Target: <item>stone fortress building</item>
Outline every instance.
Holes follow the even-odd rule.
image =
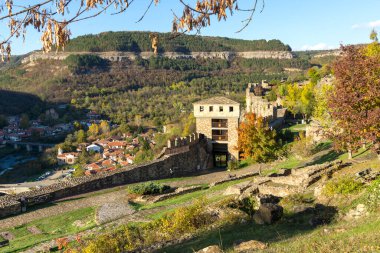
[[[249,83],[246,92],[246,112],[251,112],[268,119],[271,121],[276,120],[277,116],[277,106],[275,106],[270,102],[264,98],[265,92],[271,89],[270,88],[269,84],[263,80],[262,83]]]
[[[240,117],[240,104],[230,99],[223,97],[213,97],[211,98],[199,101],[193,104],[194,108],[194,115],[196,119],[196,131],[204,135],[207,139],[207,148],[210,153],[212,153],[215,167],[227,167],[227,161],[231,159],[239,159],[239,153],[237,149],[238,133],[238,128]]]
[[[277,127],[282,125],[285,117],[286,109],[282,107],[281,102],[278,98],[277,101],[271,102],[266,99],[265,96],[272,88],[269,83],[264,80],[260,83],[249,83],[246,92],[246,112],[251,112],[266,119],[272,127]]]
[[[245,114],[241,112],[239,103],[225,97],[213,97],[211,98],[199,101],[193,104],[194,108],[194,115],[196,119],[196,132],[202,134],[207,138],[208,146],[207,148],[209,153],[212,154],[214,167],[226,167],[229,159],[239,159],[239,152],[236,148],[238,143],[238,129],[239,123],[242,119],[241,116]],[[261,84],[255,83],[249,83],[246,92],[246,108],[245,112],[251,112],[266,119],[271,127],[275,127],[280,126],[283,122],[286,110],[279,105],[278,102],[270,102],[263,97],[272,87],[264,80]]]

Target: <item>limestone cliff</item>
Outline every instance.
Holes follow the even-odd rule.
[[[186,59],[184,58],[193,59],[199,58],[206,59],[214,59],[212,58],[230,60],[236,57],[239,57],[249,59],[293,59],[293,54],[288,51],[260,51],[238,52],[224,51],[222,52],[192,52],[187,54],[183,53],[175,52],[167,52],[160,54],[163,57],[174,59]],[[116,51],[106,52],[59,52],[43,53],[38,51],[29,55],[22,60],[22,63],[26,63],[33,62],[40,59],[48,59],[63,60],[67,57],[72,54],[95,54],[99,56],[104,59],[112,61],[118,61],[133,60],[139,57],[144,59],[148,59],[152,56],[154,56],[154,52],[143,52],[139,53],[129,52],[120,52]]]

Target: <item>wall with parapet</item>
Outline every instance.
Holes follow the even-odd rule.
[[[211,59],[213,58],[230,60],[236,57],[251,59],[255,58],[260,59],[293,59],[293,54],[288,51],[261,51],[239,52],[235,52],[225,51],[223,52],[191,52],[187,54],[183,53],[175,52],[166,52],[159,54],[163,57],[173,59],[183,59],[190,58],[194,59],[198,58],[207,59]],[[120,62],[128,60],[134,60],[139,57],[144,59],[148,59],[152,56],[154,56],[154,52],[143,52],[139,53],[131,52],[121,52],[117,51],[103,52],[62,52],[54,53],[56,52],[45,53],[38,51],[29,55],[22,60],[22,63],[28,63],[33,62],[40,59],[46,59],[63,60],[67,57],[72,54],[94,54],[111,61]]]
[[[168,147],[167,150],[171,150],[171,155],[169,151],[159,159],[140,165],[131,166],[112,171],[89,176],[74,178],[35,190],[14,195],[6,195],[0,197],[0,218],[12,215],[15,215],[27,210],[31,206],[56,200],[84,193],[98,190],[116,186],[139,182],[190,175],[204,167],[203,164],[207,162],[206,141],[202,135],[197,135],[197,139],[194,139],[186,145],[175,147]],[[177,147],[181,150],[176,150]]]

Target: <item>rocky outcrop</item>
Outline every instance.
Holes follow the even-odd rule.
[[[330,51],[319,53],[313,56],[315,58],[329,57],[332,56],[338,56],[343,52],[340,50],[332,50],[334,51]]]
[[[222,52],[192,52],[188,53],[172,52],[166,52],[159,54],[160,56],[171,59],[194,59],[198,58],[205,59],[220,59],[231,60],[236,57],[250,59],[292,59],[293,55],[290,51],[261,51],[239,52],[224,51]],[[97,55],[102,58],[115,62],[120,62],[130,60],[134,60],[137,58],[148,59],[153,56],[154,56],[154,52],[121,52],[117,51],[105,52],[59,52],[57,53],[53,52],[47,53],[43,53],[38,51],[29,55],[22,60],[22,63],[26,64],[35,62],[37,60],[45,60],[49,59],[58,60],[62,60],[66,59],[69,55],[74,54],[92,54]]]
[[[234,252],[239,253],[244,253],[253,252],[253,251],[266,249],[268,246],[267,244],[256,240],[249,240],[251,241],[241,242],[234,246]]]
[[[198,251],[195,253],[223,253],[223,252],[219,246],[217,245],[211,245],[213,246],[209,246]]]

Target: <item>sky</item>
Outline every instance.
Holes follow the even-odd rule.
[[[265,6],[262,12],[257,11],[251,24],[240,33],[236,33],[242,26],[242,20],[247,18],[248,12],[236,12],[225,21],[217,22],[213,19],[210,27],[202,30],[201,35],[229,37],[249,40],[262,39],[278,39],[291,46],[292,50],[317,50],[338,48],[340,44],[356,44],[369,42],[369,35],[372,29],[377,29],[380,33],[380,0],[320,0],[316,1],[304,0],[265,0]],[[111,15],[111,9],[106,13],[95,18],[71,25],[72,38],[86,34],[95,34],[106,31],[143,31],[170,32],[173,18],[172,10],[178,15],[182,12],[182,7],[178,0],[160,0],[159,4],[151,8],[141,22],[136,22],[144,12],[150,0],[135,0],[127,11],[118,15]],[[12,46],[13,54],[23,54],[41,48],[40,33],[30,29],[24,42],[20,39],[12,39]],[[248,7],[252,0],[239,0],[239,8]],[[4,30],[4,22],[0,24]],[[191,3],[195,1],[187,0]]]

